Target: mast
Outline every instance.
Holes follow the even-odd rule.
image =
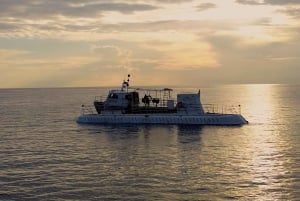
[[[128,74],[127,79],[127,81],[123,80],[122,87],[121,86],[121,91],[125,91],[123,90],[126,89],[128,93],[129,81],[130,81],[129,77],[130,79],[130,74]]]

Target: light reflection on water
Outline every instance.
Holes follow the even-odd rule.
[[[247,107],[247,113],[252,124],[243,128],[249,137],[249,145],[250,150],[244,149],[245,153],[250,154],[248,161],[251,161],[249,175],[251,175],[252,183],[259,187],[257,193],[259,200],[287,199],[289,195],[288,187],[291,183],[291,178],[295,169],[293,169],[291,154],[294,150],[290,141],[289,137],[294,131],[290,132],[288,126],[289,126],[287,120],[283,117],[286,115],[282,109],[288,106],[288,102],[284,103],[280,103],[280,89],[278,85],[250,85],[246,87],[247,97],[250,97],[246,103]],[[296,155],[300,152],[292,153],[298,161],[300,155]],[[293,110],[298,108],[290,108]]]
[[[276,100],[274,96],[275,96],[274,85],[246,85],[244,93],[248,99],[246,103],[244,103],[246,107],[246,111],[252,123],[263,124],[268,123],[272,123],[270,122],[277,119],[275,118],[274,120],[274,116],[277,112],[278,105],[276,105]]]
[[[91,100],[99,92],[105,94],[106,90],[92,89],[44,89],[0,90],[1,102],[0,111],[6,118],[1,118],[0,159],[0,200],[195,200],[295,200],[300,197],[300,182],[299,122],[299,87],[276,85],[243,85],[205,88],[201,90],[203,103],[236,103],[242,105],[243,114],[251,124],[242,127],[186,126],[166,125],[162,126],[148,125],[103,126],[77,125],[74,120],[79,113],[81,104]],[[18,104],[21,97],[26,104]]]

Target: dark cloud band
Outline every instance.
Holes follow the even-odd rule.
[[[11,17],[34,18],[41,18],[60,15],[62,16],[87,17],[95,17],[100,15],[104,12],[111,11],[120,12],[126,14],[141,11],[145,11],[154,10],[159,8],[150,4],[132,3],[111,2],[109,3],[101,1],[95,1],[89,0],[85,1],[81,0],[73,0],[75,1],[67,0],[62,1],[56,0],[46,0],[42,1],[24,0],[2,0],[0,10],[0,16],[5,17]]]
[[[296,5],[300,5],[300,1],[298,0],[262,0],[264,1],[258,0],[236,0],[237,3],[249,5],[267,5],[265,4],[274,5],[289,5],[293,4]]]

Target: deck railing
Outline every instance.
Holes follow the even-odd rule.
[[[205,113],[212,114],[241,114],[241,105],[232,105],[212,104],[202,104],[203,109]],[[153,103],[151,101],[149,105],[144,104],[140,99],[140,107],[147,108],[149,108],[148,109],[144,111],[151,112],[150,108],[153,108],[156,112],[155,107],[161,108],[160,110],[162,111],[164,107],[167,111],[167,100],[160,100],[160,101],[157,105]],[[95,113],[94,107],[89,105],[83,105],[82,109],[82,113],[84,114],[88,113],[93,114]],[[95,96],[95,101],[103,102],[106,98],[106,96]],[[174,101],[174,109],[176,109],[179,111],[186,110],[186,108],[185,107],[181,108],[176,108],[177,103],[178,102]],[[195,109],[195,110],[199,109],[199,105],[188,105],[189,109]]]
[[[213,113],[230,114],[241,114],[241,105],[226,105],[210,104],[203,104],[203,108],[206,113]]]
[[[95,96],[95,101],[104,102],[106,98],[106,96]]]

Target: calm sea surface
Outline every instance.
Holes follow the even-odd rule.
[[[202,102],[232,105],[242,104],[242,113],[251,124],[240,127],[153,125],[116,126],[108,125],[78,125],[75,120],[81,112],[81,104],[91,104],[95,95],[106,95],[107,89],[103,88],[24,89],[0,89],[0,200],[197,200],[300,200],[300,85],[228,85],[202,88],[201,93]],[[199,88],[176,88],[180,92],[197,92]]]

